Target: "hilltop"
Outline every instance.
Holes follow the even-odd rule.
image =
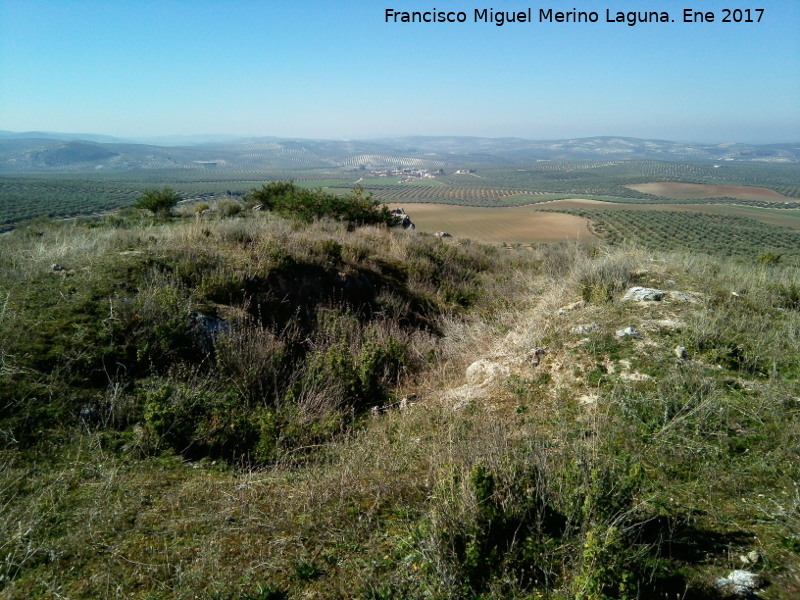
[[[176,207],[171,218],[137,210],[61,222],[37,221],[0,238],[0,595],[29,598],[122,596],[133,598],[722,598],[747,596],[789,600],[800,591],[799,386],[800,273],[779,260],[690,254],[627,246],[560,244],[502,248],[349,221],[285,216],[231,198]],[[748,572],[740,590],[726,579],[735,570]]]

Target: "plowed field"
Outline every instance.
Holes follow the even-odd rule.
[[[491,208],[428,204],[404,204],[403,207],[419,231],[430,233],[441,231],[449,233],[456,238],[467,238],[487,243],[520,243],[524,244],[588,239],[594,237],[588,229],[588,220],[572,215],[539,212],[530,206],[499,208]],[[391,204],[390,208],[397,208],[401,205]]]
[[[777,202],[800,202],[798,199],[786,197],[779,193],[769,189],[759,187],[711,185],[671,182],[661,182],[657,183],[649,183],[625,186],[631,189],[644,193],[679,200],[685,200],[729,197],[743,200]]]

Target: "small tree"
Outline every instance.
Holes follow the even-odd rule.
[[[153,189],[145,190],[138,201],[134,205],[135,208],[140,208],[149,210],[156,214],[165,215],[169,215],[171,209],[182,198],[170,188],[165,188],[161,190]]]

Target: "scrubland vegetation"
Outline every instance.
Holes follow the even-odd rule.
[[[377,205],[352,214],[314,195],[325,212],[287,209],[273,186],[242,202],[226,200],[201,208],[181,204],[170,217],[139,210],[66,222],[37,222],[0,236],[0,598],[209,598],[518,599],[724,598],[713,582],[735,568],[746,568],[762,578],[761,598],[791,599],[800,592],[800,273],[782,261],[661,251],[632,246],[604,247],[561,244],[509,250],[389,229]],[[684,292],[686,297],[644,303],[619,301],[633,284]],[[639,334],[620,338],[615,332],[628,326]],[[476,378],[475,361],[488,365]]]

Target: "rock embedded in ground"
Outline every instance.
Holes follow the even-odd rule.
[[[718,579],[714,585],[723,593],[735,597],[746,598],[751,596],[755,590],[759,588],[762,584],[761,579],[758,575],[744,570],[733,570],[727,577]]]
[[[740,561],[746,565],[754,565],[759,562],[761,558],[760,554],[756,551],[751,551],[744,555],[740,556]]]
[[[616,331],[616,336],[621,338],[626,337],[640,337],[640,333],[631,326]]]
[[[676,356],[680,359],[685,361],[688,357],[688,353],[685,347],[681,346],[677,346],[674,351]]]
[[[572,328],[571,331],[574,334],[586,334],[595,330],[600,326],[596,323],[590,323],[588,324],[580,324]]]
[[[639,286],[628,288],[621,300],[622,302],[631,301],[639,302],[660,301],[667,296],[668,292],[652,288],[648,288]]]
[[[508,375],[508,368],[498,363],[485,359],[481,359],[472,363],[466,370],[466,380],[469,385],[478,386],[487,384],[491,382],[501,375]]]
[[[635,286],[628,289],[620,300],[622,302],[632,301],[637,302],[655,302],[665,300],[684,303],[695,303],[699,302],[698,296],[692,293],[675,290],[668,291],[638,286]]]

